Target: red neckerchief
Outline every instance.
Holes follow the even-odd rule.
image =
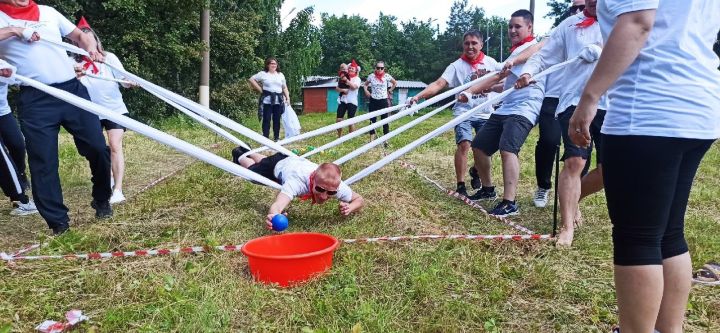
[[[83,66],[83,70],[86,71],[91,67],[92,67],[92,72],[93,74],[97,74],[99,72],[99,68],[98,67],[94,62],[93,60],[86,56],[83,56],[83,59],[85,62]]]
[[[485,55],[481,50],[479,54],[474,60],[469,58],[463,53],[460,59],[461,59],[467,63],[471,66],[473,70],[477,70],[477,66],[480,64],[484,64],[483,62]]]
[[[592,16],[590,15],[588,10],[586,9],[582,12],[585,17],[581,22],[576,24],[576,27],[581,28],[586,28],[592,26],[596,21],[597,23],[597,18],[596,16]]]
[[[384,79],[385,72],[383,72],[380,74],[378,74],[377,69],[374,73],[374,74],[376,78],[377,79],[381,82],[383,82],[383,77]]]
[[[533,40],[534,40],[534,37],[531,35],[522,40],[516,44],[513,44],[510,50],[511,53],[516,49],[524,44]]]
[[[313,194],[314,187],[315,171],[313,171],[310,176],[309,179],[309,192],[305,194],[300,197],[300,200],[305,201],[311,199],[312,199],[312,204],[316,204],[316,202],[315,198]]]
[[[0,10],[12,18],[17,19],[29,21],[39,21],[39,9],[38,5],[33,1],[35,0],[30,0],[28,5],[24,7],[20,7],[5,3],[0,3]]]

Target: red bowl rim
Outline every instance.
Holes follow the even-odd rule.
[[[339,245],[339,240],[331,235],[321,233],[305,232],[299,232],[297,233],[287,233],[276,235],[269,235],[253,239],[247,242],[242,246],[241,251],[245,256],[265,259],[284,260],[305,258],[317,256],[334,251]],[[324,249],[312,252],[300,254],[279,256],[280,255],[269,255],[261,254],[247,250],[247,245],[271,237],[282,237],[288,235],[305,235],[320,236],[331,239],[334,242],[330,246]]]

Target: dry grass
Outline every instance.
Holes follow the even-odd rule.
[[[100,261],[61,261],[21,262],[13,267],[0,265],[0,331],[29,331],[43,319],[60,319],[64,312],[73,308],[83,309],[92,318],[81,330],[116,332],[197,331],[298,332],[475,332],[606,332],[617,321],[612,278],[610,231],[603,195],[595,195],[581,205],[587,222],[578,233],[574,249],[557,251],[550,243],[491,243],[472,241],[436,241],[407,243],[345,245],[337,252],[332,272],[324,277],[294,289],[280,290],[256,284],[250,280],[243,255],[225,253]],[[115,207],[115,217],[109,221],[95,221],[88,206],[90,186],[87,168],[65,136],[61,148],[63,181],[67,203],[71,208],[74,232],[51,239],[42,219],[0,216],[0,249],[8,251],[40,240],[48,245],[35,253],[49,254],[188,245],[238,243],[267,233],[261,222],[273,194],[271,190],[236,179],[214,168],[194,161],[131,133],[126,140],[128,160],[127,185],[128,203]],[[410,170],[393,163],[353,187],[369,200],[364,212],[348,218],[338,217],[336,205],[313,206],[296,202],[290,210],[291,231],[320,231],[344,238],[389,235],[444,233],[515,233],[512,229],[441,193]],[[696,267],[709,260],[717,260],[720,249],[719,225],[720,153],[715,145],[702,165],[688,210],[687,233]],[[404,157],[426,174],[451,189],[455,184],[452,169],[453,139],[449,132]],[[524,149],[519,195],[522,214],[513,220],[543,234],[551,231],[551,209],[532,208],[534,177],[531,148],[537,139],[534,132]],[[695,287],[689,303],[687,331],[692,332],[720,331],[720,298],[716,289]],[[175,121],[162,126],[205,148],[220,139],[198,127]],[[400,147],[451,117],[445,112],[390,142],[392,147]],[[377,160],[383,152],[377,149],[343,167],[346,177]],[[317,161],[332,161],[366,140],[363,136],[313,159]],[[330,115],[302,116],[306,131],[334,121]],[[150,182],[179,169],[183,169],[167,181],[143,193],[135,194]],[[317,146],[331,138],[329,134],[303,144]],[[229,143],[217,148],[222,155],[229,156]]]

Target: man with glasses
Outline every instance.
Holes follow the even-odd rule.
[[[239,157],[249,150],[237,146],[232,152],[234,162],[256,173],[280,184],[282,188],[269,210],[265,221],[269,228],[273,227],[271,221],[274,216],[283,212],[294,198],[298,197],[302,200],[312,200],[312,204],[323,204],[333,196],[340,201],[339,206],[340,215],[346,216],[362,208],[364,201],[362,197],[353,191],[341,179],[342,175],[341,170],[335,163],[324,163],[319,165],[300,157],[289,157],[278,152],[270,157],[255,153],[241,158]]]

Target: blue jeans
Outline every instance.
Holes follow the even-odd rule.
[[[487,120],[485,119],[477,119],[473,120],[466,120],[455,126],[455,140],[457,145],[464,141],[472,141],[476,133],[478,133],[483,126]]]

